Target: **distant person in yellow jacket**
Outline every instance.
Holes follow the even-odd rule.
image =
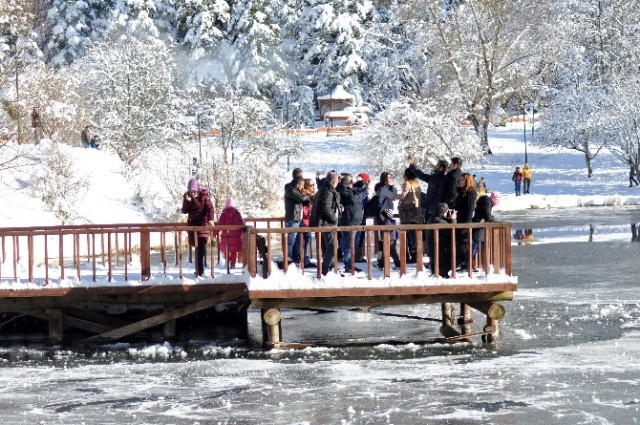
[[[523,193],[525,194],[529,194],[530,192],[531,177],[532,175],[531,169],[528,163],[525,163],[522,170],[524,187],[523,185]]]

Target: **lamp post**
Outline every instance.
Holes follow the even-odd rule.
[[[196,113],[197,123],[197,132],[199,148],[199,165],[202,166],[202,147],[200,127],[200,118],[201,112]]]
[[[531,118],[531,143],[535,142],[534,141],[535,118],[535,101],[532,101],[531,106],[531,113],[532,117]]]
[[[528,163],[527,141],[526,134],[526,106],[523,102],[522,106],[523,118],[523,127],[524,147],[524,163]]]

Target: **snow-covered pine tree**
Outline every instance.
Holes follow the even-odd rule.
[[[176,36],[178,43],[186,45],[193,49],[206,49],[217,45],[222,40],[226,38],[226,31],[230,18],[230,13],[231,7],[228,1],[224,0],[173,0],[176,8]]]
[[[55,66],[68,65],[84,54],[93,41],[100,40],[111,28],[113,23],[111,14],[116,0],[84,0],[71,2],[67,0],[51,0],[51,4],[48,9],[46,24],[43,28],[40,36],[42,40],[43,51],[47,54],[48,62]]]
[[[295,39],[288,46],[309,79],[311,86],[315,86],[318,93],[330,92],[337,85],[342,85],[359,99],[362,97],[361,80],[367,68],[367,60],[362,55],[366,27],[371,24],[373,17],[373,8],[371,0],[344,0],[340,1],[322,0],[300,0],[299,7],[301,11],[300,18],[286,33],[295,35]]]
[[[282,31],[275,18],[280,7],[280,1],[266,0],[238,0],[233,3],[227,34],[234,55],[228,58],[231,75],[231,85],[234,90],[239,90],[246,95],[255,96],[274,95],[274,89],[281,84],[285,73],[286,65],[282,58],[281,48],[282,40]]]

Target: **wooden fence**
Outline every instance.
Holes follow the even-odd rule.
[[[196,227],[178,223],[124,224],[0,228],[1,255],[0,262],[0,282],[33,282],[36,277],[47,284],[53,279],[74,278],[80,280],[98,281],[98,277],[111,283],[116,275],[126,281],[137,278],[144,282],[154,275],[177,274],[178,279],[185,276],[185,255],[190,255],[185,239],[189,232],[207,231],[216,249],[210,249],[207,258],[211,277],[215,277],[215,266],[223,255],[226,259],[229,253],[220,253],[217,238],[225,237],[225,231],[241,229],[243,233],[243,251],[241,257],[251,277],[268,276],[279,259],[281,267],[285,270],[291,265],[287,255],[289,233],[299,233],[302,241],[305,233],[311,234],[311,251],[307,254],[317,262],[316,277],[321,277],[323,251],[321,234],[329,232],[333,235],[332,271],[339,272],[338,232],[350,232],[351,253],[355,253],[355,232],[363,232],[367,279],[372,279],[378,248],[378,241],[382,241],[384,264],[383,275],[388,278],[391,274],[390,255],[392,231],[398,231],[398,251],[401,255],[398,273],[407,274],[407,259],[405,255],[408,232],[416,232],[416,271],[426,271],[422,259],[426,251],[422,236],[426,232],[433,232],[434,250],[431,260],[437,270],[441,261],[439,248],[445,230],[450,247],[451,278],[457,277],[458,247],[456,229],[462,230],[485,229],[485,242],[481,244],[476,257],[472,258],[472,241],[466,240],[467,264],[476,265],[484,270],[502,271],[511,276],[511,223],[475,223],[448,225],[412,225],[284,228],[284,218],[251,218],[246,220],[246,226],[228,226]],[[352,261],[344,272],[354,272],[356,266],[352,255]],[[300,252],[299,267],[304,268],[304,252]],[[474,267],[467,267],[466,273],[471,277]],[[227,263],[226,274],[231,273]],[[139,259],[139,267],[133,259]]]

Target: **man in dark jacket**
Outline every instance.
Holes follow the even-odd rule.
[[[444,230],[439,230],[438,247],[438,261],[439,269],[435,270],[435,256],[429,253],[432,274],[437,274],[444,278],[449,278],[448,272],[451,268],[451,228]],[[445,202],[439,202],[436,207],[436,214],[432,215],[428,224],[455,224],[457,221],[457,215],[455,210],[451,210]],[[427,245],[428,249],[431,253],[435,253],[435,246],[434,230],[427,230]]]
[[[447,191],[445,201],[451,209],[455,208],[456,204],[456,200],[458,195],[458,183],[463,173],[462,170],[462,159],[458,157],[452,157],[450,167],[449,165],[449,170],[446,174],[447,180],[448,178]]]
[[[336,190],[336,186],[338,185],[339,177],[338,173],[332,171],[327,174],[324,185],[320,187],[316,196],[310,219],[310,227],[322,227],[337,226],[339,218],[340,195]],[[333,257],[334,245],[333,232],[323,232],[322,235],[323,254],[322,259],[322,274],[326,275],[330,268]]]
[[[293,180],[285,185],[284,190],[285,218],[285,228],[299,228],[302,220],[302,206],[310,204],[310,196],[303,196],[300,191],[304,185],[304,181],[302,177],[302,170],[298,168],[293,170]],[[289,233],[287,237],[287,254],[290,259],[295,262],[299,262],[299,250],[300,246],[298,233]]]
[[[340,226],[354,226],[362,224],[364,212],[363,200],[367,197],[364,187],[354,188],[353,176],[347,173],[342,179],[336,190],[340,195],[340,200],[342,207],[342,213],[340,217]],[[351,249],[351,236],[352,232],[346,231],[342,231],[340,238],[340,248],[344,265],[346,271],[350,271],[352,254]],[[361,270],[357,267],[354,270],[359,273]],[[357,245],[358,241],[353,241]]]
[[[432,174],[427,174],[418,169],[415,165],[413,156],[408,157],[409,168],[417,178],[429,184],[425,195],[422,200],[424,208],[426,212],[425,217],[425,223],[428,222],[431,215],[435,214],[437,204],[441,202],[446,202],[448,185],[448,180],[445,174],[448,167],[447,161],[443,160],[439,160],[434,167]]]

